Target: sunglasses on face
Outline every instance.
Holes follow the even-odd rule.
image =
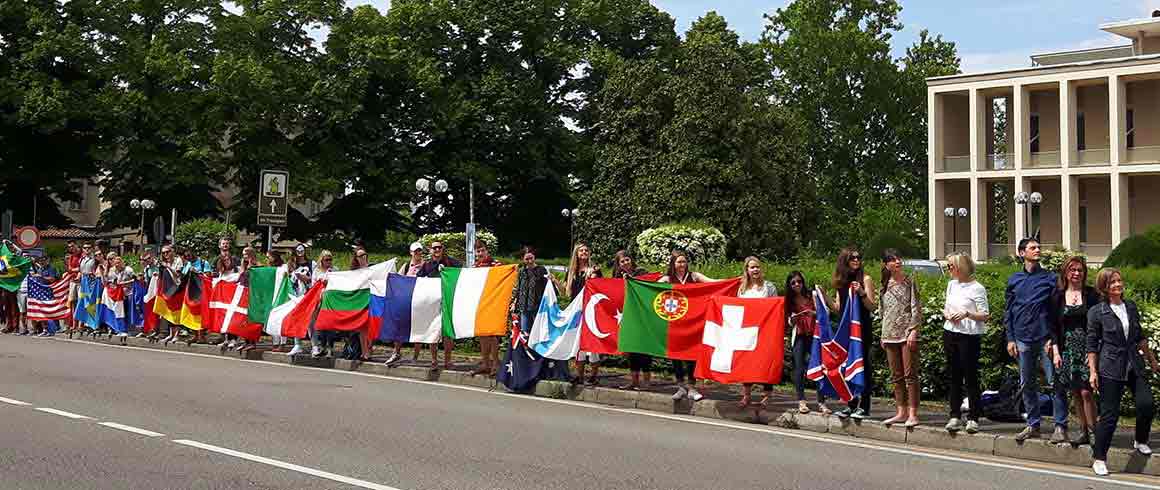
[[[444,248],[442,245],[437,245],[430,247],[434,250],[440,250]]]
[[[856,260],[859,261],[862,259],[861,255],[859,255],[855,254],[857,255],[852,255],[849,260],[852,261]]]

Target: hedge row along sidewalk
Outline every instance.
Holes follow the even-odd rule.
[[[663,383],[654,384],[657,391],[631,391],[611,388],[575,386],[562,381],[540,381],[531,396],[573,400],[633,409],[761,424],[866,439],[913,445],[917,447],[953,450],[1072,466],[1091,467],[1090,446],[1054,445],[1043,439],[1017,444],[1012,436],[1025,425],[1021,423],[995,423],[984,420],[983,431],[973,435],[964,433],[950,434],[941,428],[946,421],[945,414],[926,410],[920,414],[924,424],[908,430],[898,426],[889,428],[876,421],[855,422],[817,413],[801,414],[796,411],[796,401],[788,394],[777,392],[767,412],[740,408],[731,391],[715,390],[706,393],[706,398],[700,402],[672,401],[670,385]],[[110,345],[221,356],[327,369],[334,369],[465,386],[500,389],[491,378],[470,375],[469,370],[441,370],[422,365],[401,365],[389,367],[381,363],[368,363],[328,358],[317,359],[258,349],[243,352],[225,351],[214,345],[177,343],[166,345],[140,338],[112,339],[86,337],[75,340]],[[1160,476],[1160,455],[1154,460],[1129,449],[1132,437],[1129,427],[1120,427],[1108,456],[1108,468],[1115,473],[1132,473]],[[879,418],[893,409],[888,400],[875,399],[875,417]],[[1160,434],[1153,433],[1153,441],[1160,441]],[[837,408],[837,402],[831,402],[831,408]]]

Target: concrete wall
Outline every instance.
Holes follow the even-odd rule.
[[[967,95],[948,94],[950,95],[940,95],[943,106],[943,119],[941,128],[944,156],[965,156],[970,154],[969,118],[970,120],[969,99]]]
[[[63,214],[73,220],[76,225],[84,227],[91,227],[96,225],[99,219],[102,208],[101,202],[99,196],[100,186],[93,184],[86,184],[78,180],[76,183],[78,192],[84,195],[84,200],[80,204],[77,210],[72,209],[78,204],[60,201],[60,209]]]
[[[1046,243],[1062,247],[1062,215],[1060,203],[1061,193],[1059,177],[1047,179],[1036,179],[1031,181],[1031,192],[1040,192],[1044,197],[1043,202],[1039,207],[1041,240]],[[1033,233],[1035,228],[1031,228],[1028,233]],[[1031,222],[1033,227],[1035,223],[1034,217]]]
[[[1080,202],[1079,206],[1087,208],[1087,234],[1084,243],[1095,244],[1112,244],[1111,225],[1111,206],[1110,181],[1108,177],[1078,178]]]
[[[1134,131],[1135,146],[1160,146],[1160,80],[1146,80],[1148,81],[1130,82],[1126,84],[1127,97],[1126,101],[1127,107],[1133,109]]]
[[[1060,142],[1059,103],[1059,95],[1057,89],[1047,91],[1036,91],[1030,92],[1030,112],[1039,115],[1040,127],[1039,147],[1040,152],[1058,151]]]
[[[1084,128],[1085,132],[1085,143],[1087,149],[1105,149],[1110,148],[1109,135],[1109,107],[1108,88],[1105,84],[1096,86],[1085,86],[1077,87],[1077,112],[1083,112],[1085,120]]]
[[[1160,225],[1160,192],[1155,191],[1160,188],[1160,175],[1142,175],[1128,177],[1129,189],[1130,232],[1132,235],[1144,233],[1149,227]]]
[[[1140,43],[1133,43],[1143,52],[1140,54],[1156,54],[1160,53],[1160,38],[1152,37],[1144,37]]]

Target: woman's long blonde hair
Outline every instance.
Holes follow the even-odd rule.
[[[577,242],[572,251],[567,273],[566,276],[566,281],[564,285],[567,293],[571,297],[577,292],[572,290],[572,285],[576,277],[585,277],[581,271],[581,267],[578,253],[581,248],[588,248],[590,252],[588,263],[584,264],[584,267],[590,267],[592,262],[591,253],[591,249],[585,242]]]
[[[739,287],[738,294],[739,296],[746,291],[755,286],[759,287],[763,287],[765,282],[764,277],[764,270],[762,269],[759,279],[751,280],[748,271],[748,269],[750,262],[757,262],[760,267],[761,263],[760,259],[754,256],[748,256],[743,262],[742,279]]]

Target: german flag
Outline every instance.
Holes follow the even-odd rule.
[[[181,314],[184,302],[185,292],[184,284],[173,273],[170,269],[163,267],[158,276],[157,297],[153,305],[153,313],[173,324],[180,324]]]
[[[190,271],[185,278],[186,287],[183,304],[180,311],[180,324],[193,330],[202,330],[202,318],[205,307],[206,291],[212,291],[212,281],[209,276]]]

